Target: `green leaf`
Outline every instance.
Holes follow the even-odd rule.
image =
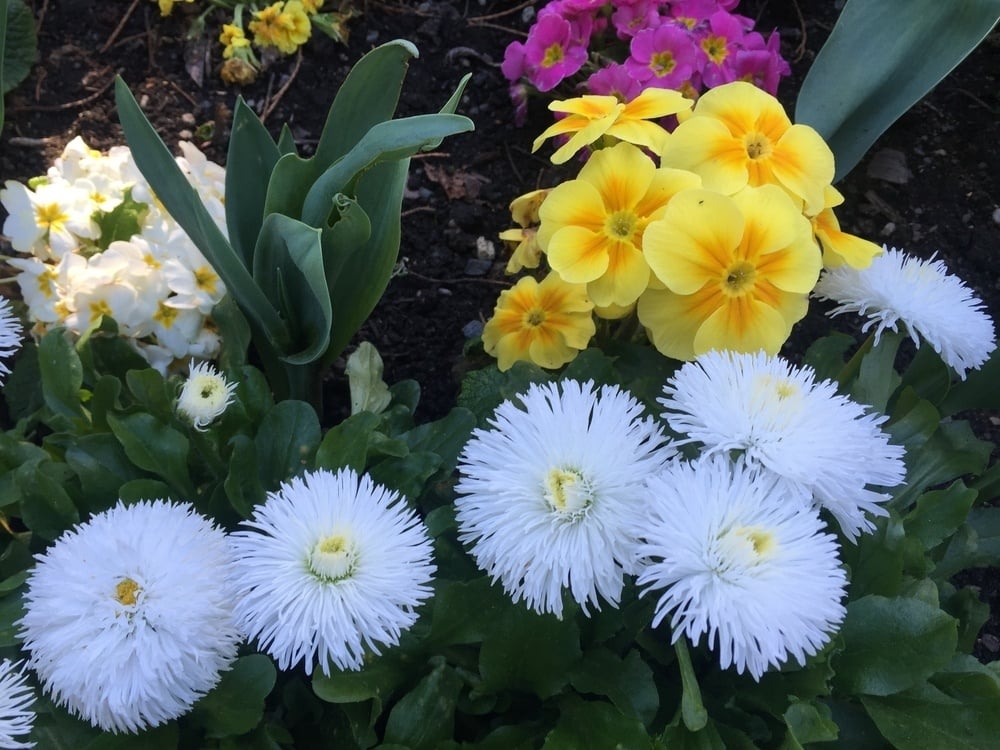
[[[274,687],[277,675],[274,665],[270,658],[261,654],[252,654],[239,658],[230,670],[223,673],[219,684],[196,703],[192,711],[194,717],[206,730],[208,736],[214,738],[231,737],[244,734],[254,729],[263,719],[264,701]]]
[[[835,684],[839,691],[852,695],[886,696],[903,691],[917,684],[949,662],[954,654],[957,641],[957,622],[941,610],[916,599],[892,598],[871,595],[849,603],[840,634],[844,642],[844,650],[834,658]]]
[[[659,696],[652,671],[635,648],[629,651],[624,660],[607,648],[599,647],[585,651],[582,661],[574,668],[569,682],[577,692],[607,696],[618,710],[628,716],[634,716],[647,726],[652,722],[659,707]]]
[[[563,704],[557,726],[548,734],[542,750],[577,750],[581,748],[606,748],[610,750],[639,750],[652,747],[652,741],[641,724],[636,718],[625,715],[609,703],[576,699]]]
[[[682,637],[677,639],[674,645],[681,677],[682,685],[681,715],[684,725],[692,732],[698,732],[705,728],[708,721],[708,713],[702,702],[700,689],[691,659],[686,640]]]
[[[152,415],[163,422],[168,423],[174,415],[174,403],[175,397],[164,378],[155,368],[146,368],[141,370],[129,370],[126,375],[126,383],[136,402]]]
[[[974,410],[993,410],[1000,409],[1000,390],[995,386],[1000,380],[1000,355],[994,353],[980,369],[969,372],[965,380],[953,384],[940,408],[944,415],[952,415],[960,412]]]
[[[116,734],[105,732],[84,746],[76,746],[82,750],[139,750],[177,750],[179,741],[179,730],[176,722],[171,722],[154,728],[145,730],[138,735],[125,734]]]
[[[228,294],[212,309],[212,320],[218,329],[221,340],[221,346],[218,361],[221,370],[228,375],[239,373],[247,363],[247,354],[251,339],[249,324],[232,297]]]
[[[908,537],[917,539],[925,550],[930,550],[952,535],[965,521],[972,506],[979,494],[974,490],[968,488],[959,479],[945,490],[931,491],[918,498],[915,508],[904,518],[904,527]]]
[[[391,394],[383,378],[384,366],[383,361],[376,348],[369,341],[362,341],[348,358],[345,370],[348,379],[351,403],[351,415],[366,411],[379,414],[391,403]]]
[[[132,187],[125,189],[122,202],[110,211],[97,211],[91,216],[100,229],[100,234],[96,244],[102,250],[106,250],[112,242],[129,240],[132,236],[140,234],[142,230],[142,219],[148,208],[147,204],[134,200],[132,196]]]
[[[141,412],[122,416],[108,414],[108,424],[115,436],[121,444],[130,461],[136,466],[163,478],[184,497],[192,500],[196,494],[188,470],[189,442],[183,434],[149,414]]]
[[[826,140],[836,156],[838,180],[850,171],[887,127],[923,97],[978,45],[1000,18],[999,0],[849,0],[802,84],[795,109],[795,122],[813,126]]]
[[[400,684],[406,680],[408,670],[402,660],[391,654],[384,655],[367,663],[363,669],[358,671],[341,671],[333,668],[328,676],[318,669],[313,673],[312,688],[317,697],[326,702],[340,704],[358,703],[371,699],[376,699],[381,703],[386,702]]]
[[[315,458],[315,468],[321,468],[333,471],[343,467],[351,468],[360,474],[365,470],[369,442],[380,421],[379,415],[364,411],[352,415],[329,430],[325,435],[317,450]]]
[[[410,453],[402,457],[389,457],[369,467],[369,473],[373,481],[397,492],[405,497],[415,501],[422,493],[426,481],[437,472],[441,464],[440,457],[435,453],[423,451]]]
[[[22,0],[8,0],[0,6],[1,15],[0,22],[0,128],[2,128],[4,116],[2,101],[4,95],[26,79],[37,58],[37,44],[35,19],[32,12]]]
[[[493,365],[467,373],[462,382],[457,402],[458,406],[469,409],[478,417],[480,427],[486,427],[488,419],[502,402],[527,391],[532,383],[546,383],[553,380],[553,376],[532,363],[516,362],[507,372],[501,372]]]
[[[662,747],[666,750],[735,750],[735,745],[723,741],[718,729],[710,720],[703,730],[693,732],[685,726],[683,722],[676,720],[665,729],[659,739]]]
[[[251,514],[254,506],[262,504],[266,501],[266,492],[256,473],[247,469],[257,462],[257,451],[254,441],[244,435],[236,435],[230,443],[231,451],[228,472],[224,481],[224,488],[229,504],[244,518],[248,518]]]
[[[287,348],[290,337],[287,327],[267,297],[256,285],[248,269],[215,223],[202,202],[197,191],[186,179],[170,152],[151,126],[122,79],[117,77],[115,84],[116,100],[120,121],[137,166],[169,213],[185,231],[222,279],[229,294],[233,296],[246,316],[263,336],[280,348]]]
[[[793,700],[783,715],[789,734],[794,741],[794,746],[803,747],[808,743],[833,741],[837,739],[838,733],[837,725],[833,722],[829,708],[821,703]]]
[[[163,500],[178,499],[175,492],[166,484],[158,480],[141,478],[124,483],[119,487],[118,496],[124,504],[130,505],[140,501],[159,499]]]
[[[281,155],[275,142],[252,109],[239,96],[235,105],[226,165],[226,223],[231,246],[247,268],[252,268],[254,251],[261,228],[268,185],[274,166]]]
[[[78,436],[66,450],[65,461],[78,477],[83,493],[84,502],[83,509],[90,513],[102,512],[115,504],[118,499],[120,487],[127,482],[144,477],[143,473],[134,466],[127,456],[121,444],[112,434],[106,433]]]
[[[491,584],[487,576],[482,577],[464,581],[437,581],[432,602],[431,625],[426,641],[437,647],[481,643],[489,633],[502,612],[512,605],[500,587]]]
[[[21,496],[20,517],[26,526],[45,540],[54,540],[67,529],[80,521],[78,511],[63,486],[68,477],[69,469],[64,465],[49,461],[40,461],[23,465],[15,471],[15,481]]]
[[[985,696],[975,700],[966,695],[960,700],[927,683],[921,683],[902,693],[886,696],[866,696],[861,699],[865,708],[886,739],[896,748],[927,750],[995,750],[1000,732],[1000,701],[994,696]]]
[[[893,368],[898,348],[902,340],[902,335],[894,332],[887,332],[882,338],[879,345],[871,348],[862,358],[857,379],[851,387],[850,394],[855,401],[868,406],[879,413],[885,413],[890,397],[902,380]]]
[[[14,363],[13,370],[8,377],[2,390],[3,398],[12,421],[16,422],[31,416],[44,406],[44,400],[37,346],[30,339],[25,341]]]
[[[387,721],[384,738],[386,743],[398,743],[414,750],[430,750],[438,743],[449,739],[453,736],[457,701],[464,682],[455,669],[444,663],[439,664],[410,691],[401,697],[392,708]]]
[[[38,351],[38,359],[45,403],[56,414],[73,419],[86,420],[87,415],[81,403],[80,395],[83,381],[81,361],[63,328],[54,328],[44,335],[39,344]]]
[[[269,299],[274,300],[283,319],[288,322],[290,338],[285,346],[275,345],[283,359],[290,364],[306,364],[320,358],[327,349],[333,317],[330,291],[327,286],[319,230],[281,214],[269,214],[263,222],[253,257],[253,280]]]
[[[579,628],[571,617],[561,620],[552,615],[539,615],[528,609],[520,602],[509,607],[496,619],[493,631],[485,639],[480,650],[479,667],[483,682],[483,690],[499,691],[509,689],[528,691],[543,699],[553,696],[563,688],[568,681],[569,672],[581,656]]]
[[[289,400],[279,403],[267,413],[261,423],[255,439],[258,475],[265,489],[274,490],[283,482],[302,473],[311,462],[315,451],[319,444],[321,431],[318,419],[312,407],[305,402]]]

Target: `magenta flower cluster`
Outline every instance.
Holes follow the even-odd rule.
[[[702,90],[737,80],[746,80],[775,95],[780,77],[791,73],[787,62],[780,56],[780,40],[775,32],[766,37],[753,30],[754,20],[732,12],[740,0],[553,0],[540,10],[525,42],[512,42],[506,49],[502,70],[509,81],[518,124],[524,123],[529,87],[546,93],[574,76],[579,76],[583,93],[613,95],[627,102],[649,87],[672,88],[693,96]]]

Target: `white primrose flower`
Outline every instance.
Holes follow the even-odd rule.
[[[849,311],[868,318],[861,328],[865,332],[874,328],[876,346],[884,330],[898,331],[900,322],[918,347],[924,338],[947,364],[964,380],[968,370],[981,367],[996,347],[994,324],[982,302],[962,280],[949,273],[941,260],[922,260],[892,248],[875,258],[868,268],[858,270],[846,266],[824,270],[813,292],[816,298],[840,303],[829,313],[832,317]]]
[[[27,579],[26,614],[17,622],[30,662],[46,692],[58,704],[104,731],[135,733],[179,717],[216,684],[235,658],[242,636],[234,621],[232,593],[227,584],[228,553],[225,534],[189,506],[154,500],[126,506],[122,502],[62,535],[36,562]]]
[[[9,214],[3,226],[3,233],[9,237],[12,247],[18,252],[31,253],[46,260],[57,260],[80,246],[82,239],[92,239],[98,236],[99,230],[91,218],[92,208],[87,194],[74,188],[68,182],[44,183],[31,190],[22,184],[14,181],[6,181],[4,190],[0,191],[0,200]]]
[[[0,385],[2,385],[5,378],[11,372],[7,364],[2,360],[11,357],[20,348],[22,341],[22,328],[20,322],[14,313],[9,302],[6,298],[0,297]]]
[[[229,534],[234,561],[231,574],[237,594],[237,610],[241,627],[286,670],[302,663],[308,675],[316,665],[327,676],[333,669],[356,670],[362,667],[366,649],[378,654],[380,645],[396,645],[402,632],[417,622],[416,608],[431,595],[430,581],[435,571],[430,537],[419,518],[396,493],[376,484],[366,474],[359,478],[353,470],[343,469],[336,473],[320,470],[291,480],[256,507],[246,529]]]
[[[888,435],[880,429],[888,417],[869,413],[865,407],[840,394],[831,380],[816,382],[812,368],[794,366],[777,356],[712,351],[682,366],[663,388],[667,398],[659,400],[666,410],[662,415],[673,430],[687,436],[677,444],[700,443],[705,454],[741,451],[749,465],[766,467],[790,483],[796,491],[833,513],[846,537],[854,541],[861,532],[875,529],[867,515],[887,515],[881,504],[889,499],[889,494],[869,487],[894,487],[904,481],[903,447],[890,444]]]
[[[33,748],[37,743],[23,741],[23,738],[31,733],[35,718],[35,713],[32,709],[35,699],[34,691],[27,684],[27,675],[24,670],[22,662],[14,663],[5,658],[0,665],[0,748]]]
[[[696,645],[705,634],[708,647],[717,651],[722,669],[733,665],[740,674],[747,670],[757,681],[769,667],[781,665],[791,656],[804,666],[807,657],[822,649],[844,618],[847,577],[839,562],[835,537],[827,533],[816,511],[803,504],[778,477],[765,470],[752,470],[741,462],[733,465],[726,456],[713,455],[694,462],[677,462],[647,481],[647,514],[635,531],[641,539],[636,548],[642,567],[636,584],[659,594],[652,626],[656,627],[669,616],[673,644],[683,635]]]
[[[626,574],[635,573],[629,520],[645,507],[643,483],[648,476],[662,469],[674,454],[662,430],[652,418],[644,418],[641,403],[620,388],[566,380],[560,384],[532,385],[527,392],[500,405],[490,420],[491,429],[476,429],[460,455],[456,505],[460,540],[468,546],[479,567],[500,583],[515,602],[523,600],[534,611],[562,616],[564,589],[586,612],[589,605],[600,608],[600,598],[618,606]]]
[[[217,418],[222,415],[232,401],[237,385],[230,382],[211,365],[206,362],[200,362],[191,366],[189,377],[182,387],[176,406],[179,413],[193,424],[196,430],[203,431]]]

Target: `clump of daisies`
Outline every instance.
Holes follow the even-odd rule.
[[[38,558],[27,579],[24,616],[17,622],[29,664],[54,702],[104,731],[134,733],[159,725],[183,715],[216,684],[235,659],[243,637],[235,621],[232,592],[227,581],[228,550],[225,532],[188,506],[155,499],[128,505],[120,503],[65,533]]]
[[[0,193],[0,202],[9,214],[2,229],[19,256],[10,260],[36,336],[59,325],[80,336],[109,316],[115,320],[120,332],[151,365],[165,373],[172,364],[193,357],[214,359],[221,343],[210,313],[226,292],[223,282],[183,230],[159,205],[126,147],[114,147],[106,155],[92,149],[79,137],[72,139],[47,173],[24,184],[8,180]],[[183,156],[177,160],[192,186],[197,190],[218,227],[225,233],[224,184],[225,172],[190,143],[180,143]]]
[[[402,633],[416,623],[419,605],[431,595],[430,583],[436,569],[432,559],[432,544],[426,527],[401,496],[352,470],[342,469],[336,473],[320,469],[288,481],[256,508],[244,528],[230,534],[232,583],[235,591],[237,618],[244,631],[285,670],[301,664],[308,675],[317,667],[326,676],[333,670],[361,670],[367,652],[378,655],[380,647],[396,645]]]

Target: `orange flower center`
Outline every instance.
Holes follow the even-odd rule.
[[[731,296],[739,296],[745,293],[753,286],[757,275],[756,268],[750,263],[746,261],[738,261],[729,266],[726,272],[725,281],[723,287],[723,292]]]
[[[665,76],[672,72],[676,66],[676,61],[670,51],[664,51],[652,54],[649,66],[655,75],[659,77]]]
[[[747,155],[754,160],[770,156],[773,150],[770,140],[764,135],[760,133],[750,133],[745,136],[745,144]]]
[[[544,57],[541,63],[542,67],[548,68],[561,62],[564,58],[564,52],[561,45],[556,43],[546,48]]]

